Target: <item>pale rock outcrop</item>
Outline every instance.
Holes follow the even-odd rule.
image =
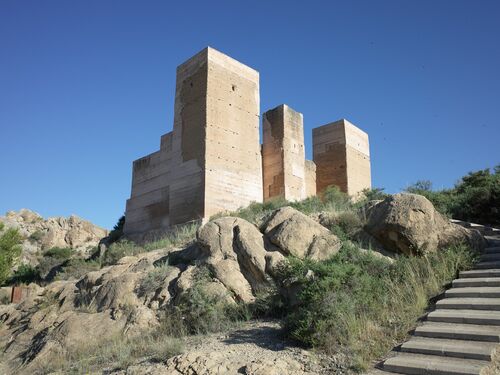
[[[27,264],[34,266],[38,264],[37,256],[44,251],[53,247],[70,248],[74,249],[77,254],[83,256],[88,256],[90,252],[99,242],[104,237],[108,236],[108,231],[93,224],[74,215],[67,218],[63,217],[54,217],[45,219],[37,213],[27,209],[22,209],[19,211],[8,211],[5,216],[0,216],[0,221],[8,228],[17,228],[24,239],[22,246],[22,250],[20,263]]]
[[[420,195],[404,193],[391,196],[380,202],[374,204],[366,210],[367,222],[364,229],[388,250],[409,255],[420,255],[435,251],[439,248],[444,248],[453,244],[466,243],[476,250],[485,246],[484,238],[477,231],[467,229],[451,223],[437,211],[429,200]]]
[[[232,217],[223,217],[210,222],[200,228],[197,234],[198,243],[203,253],[206,263],[213,272],[216,278],[241,301],[249,302],[254,299],[253,293],[269,285],[269,278],[266,274],[266,256],[268,252],[264,245],[264,237],[256,227],[243,219]]]
[[[264,232],[271,243],[279,247],[284,254],[291,255],[301,258],[309,258],[317,260],[322,260],[327,259],[337,253],[341,247],[341,241],[333,234],[329,230],[305,215],[291,207],[284,207],[275,211],[269,220],[264,225]]]

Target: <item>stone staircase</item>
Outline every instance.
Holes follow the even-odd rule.
[[[436,304],[435,310],[427,314],[423,323],[416,328],[411,338],[390,354],[389,358],[376,367],[380,368],[369,373],[372,374],[430,374],[449,375],[480,374],[481,369],[490,364],[492,352],[500,343],[500,231],[485,227],[477,228],[484,234],[489,246],[481,255],[480,261],[476,265],[473,270],[460,272],[459,278],[454,280],[451,287]]]

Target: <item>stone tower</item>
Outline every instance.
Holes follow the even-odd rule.
[[[369,142],[368,135],[348,121],[344,119],[322,126],[313,129],[313,159],[316,165],[316,182],[317,192],[321,193],[330,185],[336,185],[343,191],[354,197],[358,196],[361,191],[366,188],[371,188],[370,156],[369,149]]]
[[[303,121],[303,115],[284,104],[263,113],[263,142],[262,149],[264,201],[276,197],[282,197],[288,200],[301,200],[311,195],[315,195],[315,174],[314,163],[305,160]]]
[[[205,219],[220,211],[235,210],[253,201],[262,202],[262,169],[259,134],[259,73],[245,65],[209,47],[195,55],[177,68],[174,122],[173,131],[161,137],[160,150],[133,162],[132,197],[127,201],[125,233],[130,234],[165,229],[170,226],[194,220]]]

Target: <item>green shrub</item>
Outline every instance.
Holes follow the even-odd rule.
[[[55,280],[62,280],[79,279],[88,273],[94,271],[98,270],[102,267],[98,260],[87,260],[79,258],[70,259],[62,265],[60,270],[55,274]]]
[[[347,238],[352,239],[354,238],[356,234],[362,230],[364,223],[359,214],[353,210],[348,211],[344,211],[339,213],[337,217],[337,225],[341,228],[342,232],[346,234]]]
[[[12,268],[15,262],[21,253],[21,249],[22,237],[17,229],[10,228],[4,231],[4,224],[0,222],[0,285],[3,285],[8,279],[11,273]]]
[[[215,293],[211,293],[207,288],[207,283],[211,281],[210,273],[207,268],[201,267],[197,272],[192,287],[180,296],[177,305],[167,309],[163,321],[167,324],[174,323],[177,327],[170,326],[171,334],[203,334],[211,332],[215,332],[224,331],[238,323],[250,319],[251,315],[249,307],[241,303],[228,302],[228,296]],[[183,327],[178,327],[180,323]]]
[[[362,191],[364,198],[361,203],[363,204],[364,203],[373,200],[383,200],[389,196],[389,194],[383,192],[384,188],[373,188],[371,189],[365,189]]]
[[[424,311],[428,305],[429,298],[439,293],[445,284],[452,280],[459,270],[469,268],[473,261],[473,254],[465,247],[457,247],[431,254],[427,258],[407,257],[400,257],[392,264],[369,253],[361,252],[353,245],[346,242],[342,250],[330,260],[319,262],[307,260],[290,259],[289,263],[283,265],[279,275],[280,285],[286,286],[292,279],[299,291],[296,297],[298,305],[290,305],[294,300],[284,300],[286,329],[292,337],[307,345],[319,348],[329,353],[345,353],[351,360],[350,367],[355,370],[364,369],[373,360],[383,355],[404,338],[407,331],[412,328],[416,320]]]
[[[73,250],[70,248],[64,248],[54,247],[47,250],[43,253],[43,257],[49,257],[54,259],[63,260],[69,259],[71,257]]]
[[[39,281],[40,277],[39,272],[37,268],[30,265],[22,264],[17,269],[12,275],[9,280],[8,284],[27,284]]]
[[[110,232],[108,236],[108,240],[110,244],[115,242],[119,240],[123,235],[123,229],[125,222],[125,217],[126,216],[122,215],[114,226],[112,230]]]
[[[105,253],[103,261],[103,265],[110,265],[115,264],[122,258],[126,256],[131,256],[136,255],[140,253],[145,252],[144,248],[138,245],[133,242],[126,240],[121,240],[114,243],[109,246]]]

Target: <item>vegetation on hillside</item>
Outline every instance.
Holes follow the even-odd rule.
[[[472,172],[460,179],[452,189],[433,190],[431,181],[418,181],[414,184],[406,188],[406,191],[413,193],[422,195],[429,199],[440,212],[455,219],[478,223],[486,225],[500,226],[500,164],[492,170],[486,169]]]
[[[473,261],[473,254],[469,249],[462,247],[455,247],[431,254],[427,257],[413,257],[401,256],[391,264],[386,260],[374,256],[369,252],[361,252],[357,246],[346,241],[341,251],[329,260],[318,262],[288,258],[289,262],[283,265],[278,279],[281,286],[292,284],[300,291],[291,299],[281,299],[281,305],[286,329],[290,336],[302,343],[325,351],[330,354],[341,353],[350,359],[350,365],[353,370],[364,370],[374,359],[379,358],[402,340],[428,306],[430,298],[440,293],[445,285],[453,279],[459,270],[469,268]]]
[[[21,252],[22,237],[17,229],[10,228],[6,229],[4,228],[4,224],[0,222],[0,285],[3,285],[8,279],[11,273],[12,268],[15,262],[19,256]]]

